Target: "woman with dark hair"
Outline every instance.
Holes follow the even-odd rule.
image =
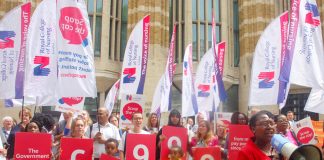
[[[181,116],[180,112],[174,109],[170,112],[168,120],[168,122],[167,126],[179,127],[183,127],[180,123]],[[160,158],[160,152],[161,142],[166,138],[162,133],[163,127],[162,130],[161,128],[157,134],[156,139],[156,160],[159,160]]]
[[[143,126],[143,130],[147,131],[153,134],[156,134],[158,132],[159,128],[159,124],[158,115],[155,113],[151,113],[148,118],[147,123],[147,124],[144,128]]]
[[[27,124],[24,131],[27,132],[36,133],[40,133],[43,127],[42,123],[41,123],[36,120],[31,120],[30,123]]]
[[[276,122],[276,127],[277,133],[282,135],[289,140],[289,141],[297,146],[298,146],[298,142],[296,136],[289,128],[290,128],[289,126],[289,122],[286,116],[282,114],[275,116],[274,119],[275,124]]]
[[[213,135],[213,133],[211,129],[210,123],[207,121],[204,120],[200,122],[198,126],[198,130],[195,137],[194,136],[191,140],[189,150],[190,148],[190,153],[192,156],[192,151],[194,151],[193,147],[210,147],[218,145],[218,139],[217,137]]]
[[[248,118],[244,113],[238,112],[234,112],[231,117],[231,124],[238,125],[247,125],[248,123]],[[227,158],[223,156],[229,155],[228,154],[229,142],[229,134],[231,133],[227,133],[225,138],[225,142],[224,147],[221,151],[222,151],[223,158]]]
[[[243,113],[239,112],[234,112],[231,117],[231,124],[247,125],[248,121],[248,117]]]
[[[260,111],[251,117],[249,124],[250,128],[254,135],[247,143],[245,147],[240,151],[238,156],[238,160],[271,160],[276,154],[274,150],[271,145],[271,139],[275,132],[275,123],[272,118],[270,118],[266,112],[264,112]]]

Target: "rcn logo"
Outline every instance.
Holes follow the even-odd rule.
[[[126,95],[126,100],[127,100],[131,101],[132,99],[132,95]]]
[[[35,56],[34,60],[34,64],[38,65],[34,68],[34,75],[37,76],[48,76],[50,72],[50,69],[49,68],[45,68],[49,63],[49,57],[43,56]]]
[[[184,72],[183,70],[185,76],[186,75],[187,75],[188,66],[188,62],[186,61],[183,62]]]
[[[318,10],[316,4],[312,4],[308,2],[307,2],[305,6],[306,12],[305,23],[311,24],[312,25],[316,27],[320,25],[320,19]]]
[[[136,79],[135,75],[136,73],[136,68],[125,68],[123,72],[124,77],[123,80],[124,83],[133,83]]]
[[[210,94],[210,85],[203,84],[199,84],[198,87],[198,97],[208,97]]]
[[[14,46],[14,41],[10,38],[15,37],[15,35],[16,35],[14,31],[0,31],[0,49],[11,48],[15,47]]]
[[[274,72],[260,72],[259,76],[258,74],[258,79],[262,81],[259,82],[259,88],[272,88],[274,84],[273,77],[274,79]]]
[[[83,97],[61,97],[63,98],[59,99],[59,104],[67,104],[68,106],[72,106],[80,103],[81,101],[82,103]]]

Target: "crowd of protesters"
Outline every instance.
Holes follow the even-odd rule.
[[[48,133],[52,135],[52,159],[59,159],[60,151],[60,141],[62,137],[67,137],[83,139],[91,138],[94,140],[93,159],[98,160],[102,154],[107,154],[117,158],[124,159],[126,151],[126,138],[128,133],[137,134],[156,134],[156,160],[160,159],[161,143],[167,138],[163,133],[163,126],[160,126],[159,115],[152,112],[148,117],[146,125],[143,125],[143,114],[139,112],[135,112],[132,116],[132,129],[126,129],[119,128],[119,117],[110,113],[106,108],[99,108],[97,114],[97,122],[93,124],[88,112],[84,110],[77,115],[73,115],[72,111],[63,114],[64,119],[56,123],[51,116],[37,113],[32,117],[31,109],[25,108],[19,112],[20,122],[18,123],[12,118],[8,116],[2,118],[3,127],[0,134],[2,143],[4,149],[0,149],[0,155],[9,159],[13,159],[14,154],[15,136],[17,132]],[[294,123],[293,118],[293,112],[288,112],[289,118],[282,114],[274,115],[270,112],[266,111],[259,111],[254,113],[249,120],[245,113],[237,112],[233,112],[231,119],[231,124],[240,125],[248,125],[254,136],[249,140],[244,148],[240,151],[238,156],[240,160],[266,160],[275,159],[284,160],[285,158],[274,150],[270,143],[271,139],[274,134],[280,134],[287,138],[292,143],[296,145],[301,145],[298,141],[295,134],[291,129],[291,124]],[[205,115],[200,113],[196,116],[196,125],[193,117],[182,119],[180,112],[176,110],[172,110],[169,115],[167,126],[186,128],[188,135],[188,150],[184,151],[178,146],[172,146],[169,151],[169,159],[180,159],[187,154],[188,159],[192,159],[191,157],[197,147],[220,147],[221,155],[222,160],[228,159],[228,152],[229,138],[228,125],[221,120],[216,121],[215,128],[213,121],[209,121]]]

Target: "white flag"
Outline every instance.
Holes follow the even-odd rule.
[[[58,22],[57,27],[57,38],[58,70],[58,97],[96,97],[97,93],[95,76],[94,59],[94,54],[93,52],[91,32],[89,23],[87,10],[85,4],[84,0],[57,0],[57,18]]]
[[[182,86],[182,117],[193,116],[197,114],[198,112],[198,108],[197,101],[195,93],[194,84],[194,80],[192,74],[193,74],[192,55],[192,44],[189,44],[186,48],[183,63],[183,67]]]
[[[117,98],[120,85],[120,79],[118,79],[118,81],[113,84],[115,85],[113,85],[108,93],[108,94],[105,101],[105,106],[108,110],[111,113],[113,109],[115,102]]]
[[[154,113],[160,114],[161,112],[161,107],[162,93],[163,95],[165,91],[163,85],[163,84],[165,81],[165,74],[163,74],[158,83],[155,89],[155,90],[152,102],[151,111],[149,112]]]
[[[24,95],[30,97],[52,96],[54,100],[56,95],[57,73],[57,56],[55,48],[56,46],[56,27],[57,23],[56,18],[56,2],[52,0],[43,0],[38,6],[35,10],[31,19],[29,31],[28,30],[27,46],[26,61],[25,88]]]
[[[218,93],[218,91],[214,89],[214,85],[217,86],[215,82],[214,75],[215,75],[214,66],[214,54],[212,49],[209,49],[204,55],[199,63],[196,74],[195,83],[196,94],[198,107],[199,112],[207,111],[211,111],[213,110],[214,102],[214,98],[218,100],[217,106],[218,105],[220,101],[218,96],[216,97],[215,98],[213,92]]]
[[[123,62],[122,73],[121,78],[120,91],[119,95],[126,94],[143,94],[147,67],[148,54],[149,44],[150,16],[148,15],[141,20],[137,23],[130,35],[126,47]]]
[[[324,58],[323,45],[321,25],[319,14],[315,0],[293,0],[291,5],[298,5],[299,9],[293,11],[291,19],[296,21],[291,22],[290,26],[291,25],[295,24],[295,27],[298,27],[296,31],[292,29],[292,32],[296,32],[296,37],[294,46],[288,46],[293,53],[292,63],[290,77],[290,83],[315,88],[320,88],[324,89]],[[288,45],[293,42],[289,39],[288,39]],[[300,17],[295,17],[296,13]]]
[[[13,9],[4,16],[0,22],[0,67],[1,65],[0,74],[0,99],[22,98],[23,96],[25,64],[25,59],[26,43],[28,28],[30,20],[31,10],[31,3],[29,2],[21,5]]]
[[[272,105],[277,105],[278,99],[279,82],[278,78],[280,74],[281,62],[282,56],[284,56],[285,50],[286,38],[288,26],[288,12],[285,12],[275,19],[269,24],[260,37],[255,50],[252,67],[250,89],[249,106]]]
[[[170,43],[168,57],[165,71],[164,76],[161,77],[164,79],[164,82],[162,86],[164,88],[164,92],[161,93],[161,112],[166,112],[170,110],[171,108],[171,102],[172,98],[171,97],[172,93],[171,92],[173,77],[174,72],[175,68],[174,63],[174,53],[175,47],[176,29],[176,24],[175,26],[174,24],[173,31]]]

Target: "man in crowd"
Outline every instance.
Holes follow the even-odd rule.
[[[99,123],[97,123],[93,124],[93,125],[91,133],[91,138],[95,139],[94,140],[94,152],[93,157],[96,159],[94,160],[99,160],[100,157],[102,153],[105,153],[105,142],[110,138],[117,139],[115,140],[119,141],[122,139],[120,137],[118,128],[109,122],[109,112],[106,107],[101,107],[98,109],[98,113],[97,118]]]
[[[150,134],[150,133],[143,130],[142,131],[143,116],[141,112],[134,112],[132,116],[132,121],[133,129],[131,129],[123,134],[122,136],[122,140],[118,147],[118,149],[120,152],[120,159],[123,160],[125,159],[124,155],[126,147],[126,137],[128,133],[137,134]]]
[[[294,112],[292,111],[288,111],[287,114],[287,119],[289,122],[291,128],[294,123],[295,123],[294,118]]]

